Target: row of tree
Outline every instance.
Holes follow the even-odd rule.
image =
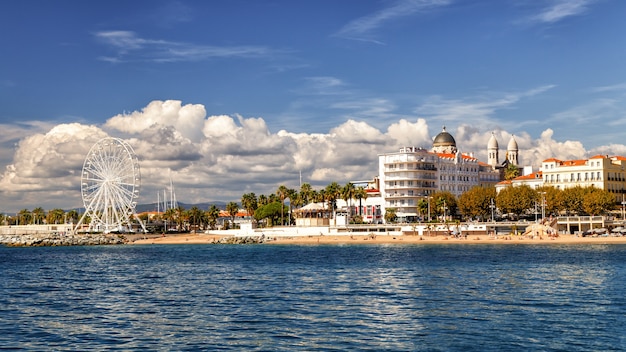
[[[474,219],[487,220],[499,214],[512,214],[516,216],[539,214],[590,215],[603,215],[615,209],[616,205],[615,195],[611,192],[592,187],[583,188],[579,186],[562,190],[551,187],[533,189],[526,185],[515,187],[507,187],[497,193],[494,187],[475,187],[464,193],[457,199],[452,193],[445,191],[436,192],[420,200],[417,205],[418,212],[423,219],[459,217],[463,219]],[[277,188],[276,192],[268,195],[242,194],[241,207],[258,221],[265,221],[268,226],[292,223],[292,210],[313,202],[324,202],[331,211],[336,209],[336,200],[343,199],[349,206],[351,219],[358,219],[362,214],[352,214],[353,200],[359,203],[359,209],[368,195],[364,188],[348,183],[342,186],[335,181],[316,191],[307,183],[303,183],[299,191],[282,185]],[[175,229],[180,231],[191,230],[215,229],[220,215],[220,209],[215,205],[211,205],[208,210],[202,210],[195,206],[187,210],[182,207],[173,208],[150,218],[148,214],[143,214],[139,217],[146,223],[164,223],[167,229]],[[36,208],[31,211],[23,209],[14,217],[0,214],[0,223],[12,225],[77,223],[79,216],[76,210],[65,211],[61,209],[54,209],[46,212],[41,208]],[[225,209],[230,219],[230,223],[234,224],[240,205],[236,202],[229,202]],[[393,222],[397,219],[394,208],[388,208],[385,216],[386,222]],[[289,206],[284,205],[289,199]]]

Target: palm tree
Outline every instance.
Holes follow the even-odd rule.
[[[215,229],[216,228],[217,220],[219,217],[220,210],[217,206],[213,204],[209,208],[206,214],[210,228]]]
[[[33,224],[42,224],[45,217],[45,212],[43,208],[39,207],[38,207],[34,209],[33,210],[32,212]]]
[[[78,222],[79,218],[79,215],[77,210],[73,209],[68,212],[67,213],[67,221],[68,219],[71,223],[75,223]]]
[[[63,209],[55,208],[57,209],[50,210],[47,215],[46,220],[48,224],[59,224],[63,222],[66,214],[64,210]]]
[[[269,201],[266,195],[262,194],[258,196],[258,205],[259,207],[262,206],[269,204]]]
[[[239,205],[235,202],[228,202],[226,206],[226,210],[231,218],[231,224],[234,226],[236,216],[239,210]]]
[[[18,223],[19,224],[25,225],[29,223],[32,216],[30,211],[27,209],[21,209],[17,215]]]
[[[358,199],[359,201],[359,215],[363,216],[364,215],[362,211],[362,200],[366,200],[368,197],[368,195],[364,187],[360,186],[361,187],[357,187],[354,194],[354,198]]]
[[[313,196],[315,191],[314,191],[309,183],[303,183],[300,188],[300,192],[299,192],[301,200],[302,200],[302,205],[306,205],[310,203],[314,198]]]
[[[251,217],[253,219],[254,211],[257,209],[258,205],[257,199],[255,193],[247,193],[242,196],[241,202],[242,206]]]
[[[347,203],[349,210],[349,218],[351,218],[353,214],[352,211],[352,200],[355,196],[356,191],[356,187],[350,182],[348,182],[341,190],[341,195],[343,200]]]
[[[167,224],[169,221],[170,225],[170,228],[172,228],[174,223],[176,219],[176,210],[173,208],[168,208],[163,215],[163,217],[165,224],[165,229],[167,232]]]
[[[289,191],[287,187],[283,185],[281,185],[277,188],[276,194],[279,198],[281,202],[281,226],[284,226],[284,200],[288,197],[288,193]]]
[[[203,217],[203,213],[197,206],[193,206],[192,208],[187,211],[187,216],[189,220],[190,224],[190,226],[195,230],[199,229],[198,228],[198,224],[202,223]]]
[[[338,183],[333,181],[328,185],[327,186],[324,192],[325,196],[325,200],[327,201],[329,205],[329,209],[333,211],[333,217],[335,220],[336,201],[339,197],[341,194],[341,187]]]

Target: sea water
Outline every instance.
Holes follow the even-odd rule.
[[[513,245],[461,244],[439,245],[365,245],[136,245],[80,247],[0,248],[0,350],[129,350],[320,351],[599,351],[626,350],[626,245]]]

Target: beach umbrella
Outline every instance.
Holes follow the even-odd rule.
[[[620,232],[624,230],[624,228],[620,226],[617,227],[613,229],[612,228],[612,232]]]
[[[602,234],[606,232],[607,231],[606,228],[598,228],[593,231],[597,234]]]

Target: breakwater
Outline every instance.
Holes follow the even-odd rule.
[[[126,243],[123,236],[108,234],[79,234],[75,235],[70,233],[49,233],[46,234],[0,235],[0,245],[11,247],[27,247],[50,246],[75,246],[98,245],[116,245]]]

